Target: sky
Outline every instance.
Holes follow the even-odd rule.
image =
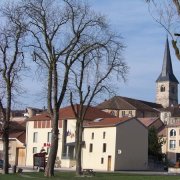
[[[156,86],[155,82],[161,72],[164,53],[165,45],[167,34],[163,28],[153,20],[148,11],[148,7],[144,0],[89,0],[90,4],[95,11],[105,15],[107,18],[113,30],[121,34],[124,43],[126,47],[124,53],[123,51],[123,56],[129,67],[129,73],[127,78],[127,82],[119,82],[119,88],[117,92],[117,95],[138,99],[155,102],[155,92]],[[27,94],[23,96],[21,106],[28,106],[37,107],[41,108],[46,105],[45,99],[42,99],[40,95],[42,93],[42,89],[41,82],[37,80],[36,76],[34,75],[30,77],[28,77],[22,82],[26,88]],[[180,64],[174,55],[173,49],[171,47],[171,54],[174,73],[178,80],[180,81]]]

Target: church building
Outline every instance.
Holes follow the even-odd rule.
[[[156,102],[157,104],[161,104],[164,108],[178,105],[178,85],[179,83],[173,72],[169,45],[168,39],[167,37],[166,43],[164,55],[163,64],[161,73],[156,81]]]

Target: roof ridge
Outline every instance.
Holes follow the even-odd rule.
[[[137,108],[125,100],[124,98],[128,98],[126,97],[119,96],[120,99],[121,97],[121,99],[132,107],[136,109],[137,109]]]

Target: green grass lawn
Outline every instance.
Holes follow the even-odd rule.
[[[128,174],[112,173],[95,173],[97,174],[93,177],[76,177],[74,172],[59,172],[54,175],[56,176],[50,179],[57,180],[80,180],[84,179],[101,180],[172,180],[180,180],[180,176],[155,176],[137,175]],[[8,175],[4,175],[0,174],[0,180],[23,180],[27,179],[38,180],[45,180],[49,179],[43,176],[43,173],[23,173],[23,176],[22,176],[18,174],[14,175],[10,174]]]

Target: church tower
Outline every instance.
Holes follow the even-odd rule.
[[[156,103],[161,104],[162,104],[163,107],[168,107],[172,105],[177,105],[178,103],[178,86],[179,82],[178,81],[173,73],[171,58],[169,44],[168,39],[167,37],[165,48],[163,63],[162,69],[161,73],[156,81]]]

